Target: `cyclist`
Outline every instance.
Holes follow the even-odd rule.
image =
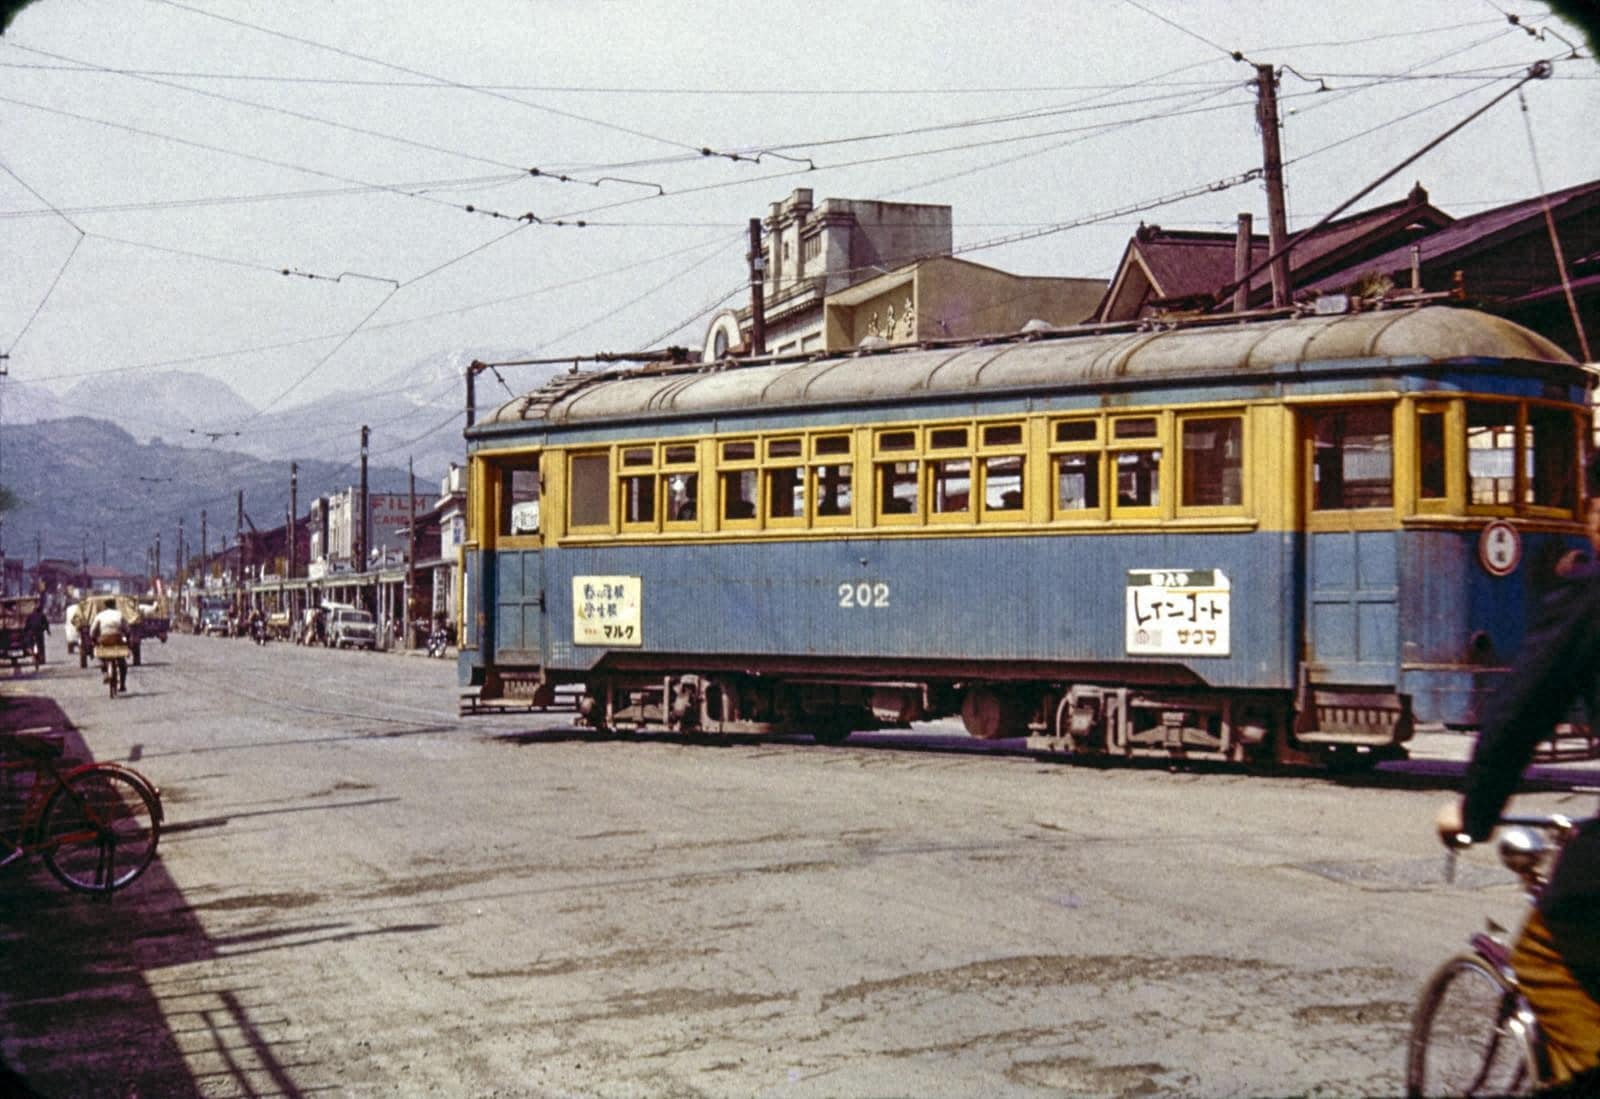
[[[113,601],[95,616],[90,627],[90,637],[94,645],[120,646],[126,644],[128,629],[126,621]],[[120,657],[111,662],[107,675],[118,677],[118,690],[125,692],[127,688],[127,660]]]
[[[1540,599],[1521,650],[1510,671],[1486,701],[1479,736],[1466,773],[1462,798],[1441,808],[1435,821],[1442,839],[1453,846],[1489,837],[1538,745],[1578,700],[1591,700],[1600,668],[1600,560],[1569,557],[1557,569],[1558,578]],[[1600,1095],[1600,825],[1591,820],[1566,846],[1512,951],[1511,964],[1539,1023],[1550,1053],[1550,1088],[1562,1094]],[[1595,455],[1587,468],[1587,521],[1594,554],[1600,554],[1600,454]]]

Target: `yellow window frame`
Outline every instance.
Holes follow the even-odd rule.
[[[1250,419],[1245,408],[1238,406],[1225,406],[1220,408],[1189,409],[1176,413],[1173,433],[1175,465],[1173,479],[1175,486],[1173,503],[1175,515],[1187,517],[1228,517],[1246,515],[1251,502],[1250,449]],[[1239,428],[1239,502],[1235,504],[1186,504],[1181,497],[1188,471],[1189,453],[1184,446],[1186,425],[1209,420],[1236,420]]]
[[[1047,454],[1048,468],[1046,472],[1050,501],[1048,512],[1052,522],[1081,524],[1105,522],[1109,517],[1108,468],[1110,464],[1106,455],[1106,425],[1104,416],[1096,413],[1053,417],[1047,422]],[[1062,505],[1060,487],[1061,459],[1076,455],[1088,455],[1095,463],[1094,475],[1095,505],[1083,508],[1067,508]],[[1061,425],[1081,425],[1093,428],[1091,438],[1057,441]]]
[[[1171,413],[1163,409],[1115,414],[1108,417],[1105,427],[1106,479],[1108,490],[1106,502],[1111,520],[1136,521],[1158,520],[1171,513],[1173,497],[1173,477]],[[1151,450],[1156,451],[1155,504],[1122,504],[1118,502],[1119,464],[1117,460],[1120,455]],[[1117,432],[1118,425],[1151,420],[1155,430],[1149,435],[1118,437]]]

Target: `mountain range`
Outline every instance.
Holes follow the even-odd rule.
[[[518,357],[514,351],[456,351],[424,359],[365,389],[333,392],[289,409],[259,412],[223,381],[191,372],[104,375],[79,382],[64,395],[10,378],[0,381],[0,482],[18,497],[17,506],[0,516],[0,552],[31,561],[37,555],[77,560],[86,552],[91,564],[104,562],[142,573],[148,548],[160,534],[168,572],[180,517],[186,522],[186,540],[198,552],[200,508],[207,508],[213,550],[235,529],[236,493],[243,489],[248,519],[262,531],[284,524],[288,506],[289,461],[298,464],[298,509],[303,516],[313,498],[344,490],[359,481],[360,427],[369,426],[369,489],[374,492],[406,492],[410,462],[419,494],[433,495],[451,463],[464,463],[464,371],[472,360],[501,361]],[[519,393],[536,388],[561,367],[529,367],[505,373]],[[508,398],[479,385],[480,413]]]

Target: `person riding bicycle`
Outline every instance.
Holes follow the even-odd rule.
[[[1591,701],[1600,666],[1600,561],[1592,554],[1588,559],[1564,558],[1556,579],[1539,600],[1522,647],[1511,669],[1485,702],[1478,739],[1465,776],[1462,798],[1441,808],[1435,821],[1442,840],[1455,847],[1490,836],[1540,741],[1549,736],[1577,700]],[[1600,1095],[1600,820],[1590,820],[1566,845],[1513,949],[1510,961],[1544,1036],[1550,1056],[1550,1085],[1565,1094]],[[1587,468],[1587,523],[1594,554],[1600,554],[1600,454],[1596,454]]]
[[[126,646],[129,632],[126,620],[113,602],[93,617],[89,630],[89,637],[94,646]],[[118,690],[126,692],[127,686],[127,659],[119,657],[111,662],[106,674],[118,676]]]

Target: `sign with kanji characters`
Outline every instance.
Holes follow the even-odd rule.
[[[642,647],[641,578],[630,576],[573,576],[573,644],[613,647]]]
[[[1127,575],[1126,604],[1126,652],[1131,655],[1229,656],[1230,650],[1230,583],[1220,569],[1129,569]]]

